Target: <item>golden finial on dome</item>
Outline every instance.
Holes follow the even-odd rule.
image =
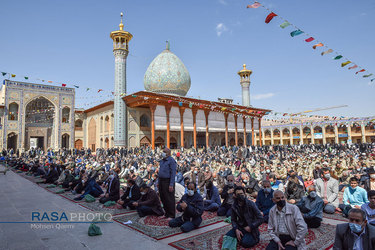
[[[250,76],[252,74],[252,70],[250,70],[246,68],[246,64],[243,64],[243,69],[238,72],[239,75],[242,76]]]
[[[246,64],[243,64],[243,69],[246,70]]]
[[[119,24],[120,30],[123,30],[124,25],[123,22],[123,12],[121,12],[121,23]]]

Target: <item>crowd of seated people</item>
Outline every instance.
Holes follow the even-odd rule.
[[[160,216],[168,220],[171,227],[180,227],[183,232],[188,232],[201,226],[203,212],[216,212],[218,216],[231,217],[233,228],[227,235],[236,238],[241,246],[248,247],[256,245],[259,241],[259,224],[268,223],[268,231],[272,239],[266,249],[304,249],[304,238],[307,228],[319,228],[322,222],[323,215],[336,213],[350,219],[350,215],[355,216],[354,208],[363,211],[368,225],[375,224],[375,144],[327,145],[303,145],[231,147],[214,147],[201,150],[180,150],[173,152],[166,148],[153,150],[149,147],[126,149],[122,148],[98,149],[94,153],[90,149],[49,151],[33,150],[22,153],[18,156],[3,151],[3,156],[7,157],[9,164],[19,170],[42,178],[45,183],[60,185],[67,191],[77,195],[74,199],[81,200],[88,194],[97,198],[99,203],[115,202],[119,207],[136,210],[141,218],[149,215]]]

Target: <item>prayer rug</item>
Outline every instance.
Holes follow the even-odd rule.
[[[344,217],[343,217],[341,212],[334,212],[336,213],[332,214],[323,213],[323,218],[331,219],[336,220],[342,221],[344,222],[348,222],[348,219]]]
[[[228,231],[232,229],[232,225],[228,225],[223,227],[216,229],[211,230],[201,234],[180,240],[168,244],[178,249],[221,249],[223,237]],[[326,224],[321,224],[320,228],[314,229],[309,229],[305,239],[308,249],[329,249],[333,246],[335,235],[335,226],[330,225]],[[267,231],[267,224],[263,224],[259,227],[260,233],[260,240],[258,244],[251,249],[255,250],[266,249],[267,246],[270,240],[270,237]],[[237,249],[241,250],[246,249],[238,245]]]
[[[159,240],[173,236],[183,233],[179,227],[175,228],[169,227],[169,221],[162,217],[152,216],[148,216],[141,218],[138,216],[138,212],[134,214],[125,215],[115,218],[114,220],[123,225],[124,221],[125,222],[131,221],[131,224],[126,224],[126,226],[136,230],[144,234],[157,240]],[[200,228],[221,222],[225,218],[217,216],[215,211],[214,213],[205,211],[202,216],[203,220],[199,228]]]
[[[65,190],[64,189],[57,186],[56,187],[48,188],[47,186],[51,185],[52,184],[38,183],[39,186],[50,192],[54,193],[61,190]]]
[[[98,201],[98,198],[95,202],[87,203],[89,202],[84,202],[79,204],[79,205],[88,209],[92,211],[111,213],[113,217],[114,216],[122,215],[132,213],[136,213],[136,210],[132,210],[121,208],[118,207],[120,206],[115,205],[108,207],[106,207]]]
[[[72,194],[71,191],[66,191],[66,192],[62,194],[58,194],[62,197],[71,201],[75,203],[81,203],[86,201],[84,199],[77,201],[76,201],[73,199],[79,196],[79,194]]]

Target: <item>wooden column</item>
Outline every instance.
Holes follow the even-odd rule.
[[[193,136],[194,148],[197,149],[197,139],[196,141],[197,137],[196,124],[196,115],[198,110],[196,109],[192,109],[193,121],[193,125],[194,129],[193,132]]]
[[[205,113],[206,125],[206,148],[210,147],[209,146],[209,134],[208,121],[208,117],[210,112],[209,110],[205,110],[204,113]]]
[[[181,133],[180,131],[181,137],[180,135],[181,139],[181,147],[184,147],[184,127],[183,116],[185,109],[184,107],[179,107],[180,115],[180,119]]]
[[[151,137],[152,149],[155,149],[155,122],[154,115],[156,108],[157,105],[155,104],[150,104],[151,118]]]
[[[261,118],[262,120],[261,116],[259,119],[258,117],[259,129],[259,136],[260,146],[263,146],[262,140],[262,136],[261,123]]]
[[[251,118],[251,123],[252,137],[252,146],[256,145],[255,144],[255,140],[254,133],[255,133],[254,128],[254,118]]]
[[[226,113],[224,114],[225,122],[225,144],[227,148],[228,146],[228,113]]]
[[[166,113],[167,127],[167,148],[170,148],[170,116],[169,116],[170,114],[171,106],[167,105],[169,106],[165,106]]]
[[[245,146],[247,146],[246,139],[246,117],[243,117],[243,132],[244,142],[243,146],[247,147]]]
[[[237,123],[237,119],[238,119],[237,115],[234,115],[235,125],[235,145],[238,146],[238,138]]]

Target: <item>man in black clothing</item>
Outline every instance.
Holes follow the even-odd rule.
[[[231,219],[233,228],[229,231],[226,235],[237,239],[240,245],[246,248],[254,247],[259,241],[260,237],[260,233],[258,228],[263,222],[263,217],[261,213],[255,204],[255,203],[247,199],[245,195],[245,189],[239,186],[234,189],[234,196],[235,200],[232,208],[232,212]]]
[[[111,169],[109,177],[109,181],[106,192],[103,197],[102,196],[99,200],[99,202],[103,204],[107,202],[108,201],[115,201],[119,200],[120,196],[120,183],[116,173],[114,173]]]
[[[133,206],[132,203],[138,201],[141,197],[141,195],[139,187],[138,187],[133,179],[128,179],[127,184],[128,185],[125,192],[121,198],[121,199],[116,202],[124,207],[122,208],[126,208],[128,207],[133,210],[137,208]]]
[[[227,217],[231,216],[231,208],[234,202],[234,198],[233,197],[234,193],[234,189],[236,186],[234,182],[234,177],[233,175],[229,175],[227,178],[227,185],[225,185],[221,194],[221,198],[223,199],[222,205],[219,208],[217,212],[217,215],[220,216],[225,216]]]

